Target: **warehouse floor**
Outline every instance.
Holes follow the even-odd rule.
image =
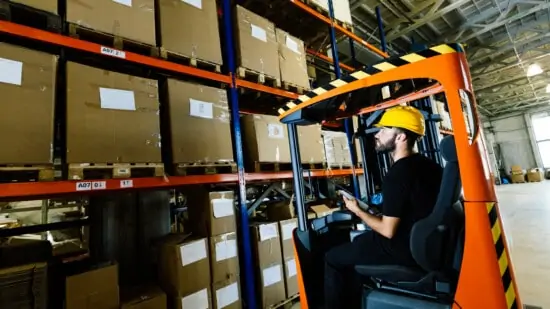
[[[520,293],[523,303],[550,309],[550,295],[547,290],[550,285],[550,181],[539,183],[504,185],[497,187],[500,208],[504,227],[511,250],[512,260],[515,270]]]

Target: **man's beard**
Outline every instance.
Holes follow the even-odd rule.
[[[378,152],[390,152],[390,153],[394,151],[396,147],[396,142],[395,144],[396,138],[396,136],[394,136],[394,137],[390,139],[384,144],[383,144],[378,140],[374,140],[376,141],[375,150]]]

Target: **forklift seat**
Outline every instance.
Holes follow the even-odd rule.
[[[403,298],[395,295],[394,293],[425,296],[429,299],[452,298],[457,285],[463,248],[464,218],[463,206],[460,197],[462,189],[454,136],[447,136],[441,141],[440,150],[442,155],[446,162],[443,172],[442,180],[437,200],[432,213],[425,218],[415,223],[412,228],[410,238],[410,250],[419,267],[411,267],[396,265],[363,265],[355,267],[356,271],[362,276],[373,280],[377,284],[377,289],[365,289],[363,299],[364,303],[370,303],[374,300],[387,304],[391,301],[401,299],[405,302],[408,297]],[[382,293],[388,297],[381,297],[380,293],[371,295],[372,300],[368,300],[369,294],[377,290],[392,292],[388,294]],[[400,301],[400,305],[381,307],[384,308],[410,308]]]

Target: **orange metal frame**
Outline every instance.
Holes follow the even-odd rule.
[[[333,63],[333,58],[310,49],[307,49],[307,53],[318,58],[330,63]],[[351,72],[355,70],[354,68],[343,63],[341,63],[339,64],[340,68],[341,68]]]
[[[335,96],[351,92],[363,88],[401,80],[430,78],[438,81],[444,90],[449,108],[460,167],[460,174],[463,186],[466,221],[465,245],[461,270],[453,308],[472,309],[482,308],[491,309],[508,309],[512,305],[507,297],[501,278],[501,271],[495,247],[486,205],[497,201],[483,140],[480,135],[482,129],[477,121],[477,135],[470,140],[468,135],[459,94],[459,90],[468,91],[475,102],[470,102],[475,109],[476,104],[467,61],[464,53],[449,53],[401,66],[397,68],[372,75],[367,78],[358,80],[328,91],[294,107],[279,117],[281,119],[297,110]],[[512,264],[509,267],[516,299],[517,309],[522,308]],[[507,258],[511,261],[506,241],[504,236],[504,245]],[[302,294],[302,304],[307,303],[307,298]],[[301,280],[300,291],[305,291]]]

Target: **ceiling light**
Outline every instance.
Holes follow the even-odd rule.
[[[546,87],[546,93],[550,93],[550,85],[549,83]]]
[[[527,70],[527,76],[529,77],[537,75],[543,73],[542,68],[537,64],[533,64],[529,66]]]

